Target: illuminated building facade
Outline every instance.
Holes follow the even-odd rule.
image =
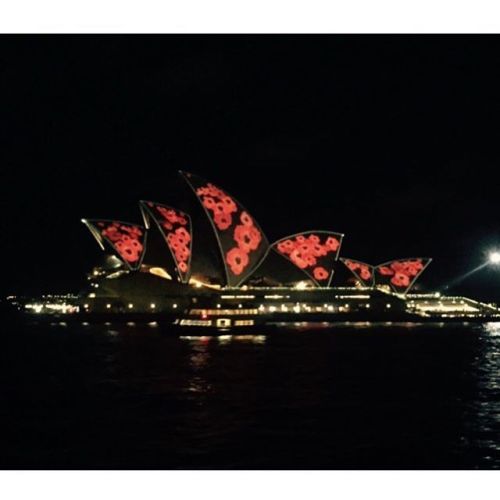
[[[197,200],[191,214],[165,203],[145,201],[139,203],[144,225],[104,219],[82,219],[104,252],[109,254],[104,264],[95,268],[89,276],[89,283],[73,304],[81,314],[106,316],[120,314],[130,317],[144,315],[166,318],[181,326],[209,326],[219,328],[256,325],[260,322],[371,321],[444,320],[448,317],[475,318],[495,317],[500,314],[495,307],[466,299],[442,297],[438,294],[409,294],[412,288],[432,259],[420,257],[392,260],[376,266],[340,255],[344,234],[327,230],[309,230],[284,237],[271,244],[255,219],[244,206],[225,190],[193,174],[180,172]],[[207,248],[208,236],[198,238],[199,229],[193,216],[196,207],[212,233],[213,247]],[[352,278],[346,283],[336,282],[338,272],[344,270]],[[39,313],[45,305],[35,302],[30,308]],[[208,270],[210,266],[220,270],[218,279]],[[161,261],[151,257],[154,244]],[[64,302],[64,310],[75,312]]]

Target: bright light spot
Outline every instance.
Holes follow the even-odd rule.
[[[153,303],[150,304],[151,309],[155,309],[156,307],[157,306]]]
[[[129,309],[132,309],[133,308],[133,304],[131,303],[129,303],[128,306]]]
[[[175,302],[172,306],[174,309],[178,307],[176,303]]]
[[[111,304],[106,304],[106,308],[109,309],[111,308]]]
[[[307,282],[303,281],[299,281],[294,287],[294,288],[299,290],[303,290],[307,288]]]
[[[495,251],[490,253],[489,258],[490,263],[495,264],[499,264],[500,262],[500,252]]]

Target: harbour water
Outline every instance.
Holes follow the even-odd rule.
[[[8,322],[2,329],[0,432],[2,445],[1,468],[13,469],[399,469],[500,468],[500,323],[475,324],[419,325],[403,324],[308,327],[215,337],[173,335],[156,324],[69,325],[62,323],[30,327]]]

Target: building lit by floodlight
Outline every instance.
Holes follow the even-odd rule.
[[[340,257],[344,234],[329,230],[307,230],[283,237],[271,244],[253,216],[238,200],[221,188],[193,174],[180,172],[194,196],[191,214],[163,202],[139,201],[143,223],[133,223],[110,219],[82,219],[107,257],[88,274],[88,283],[71,305],[63,310],[46,308],[38,302],[26,304],[26,311],[67,313],[88,318],[122,317],[126,318],[155,317],[182,326],[225,328],[254,326],[264,323],[282,323],[304,321],[379,321],[493,318],[500,315],[496,307],[464,298],[411,292],[416,282],[432,261],[425,256],[389,260],[377,265],[346,257]],[[492,252],[489,257],[491,263],[500,264],[500,252]]]

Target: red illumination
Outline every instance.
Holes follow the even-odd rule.
[[[212,223],[223,258],[228,286],[237,286],[247,278],[264,257],[268,248],[268,243],[259,226],[245,209],[229,194],[216,186],[194,175],[185,173],[184,177],[193,189]]]
[[[127,265],[130,269],[137,269],[141,263],[145,248],[145,230],[142,226],[118,221],[96,220],[91,221],[83,220],[101,244],[105,241],[109,244],[114,251]]]
[[[272,245],[273,249],[289,260],[296,266],[304,271],[317,285],[328,286],[333,274],[333,267],[339,252],[343,235],[337,233],[321,231],[300,233],[280,240]]]
[[[364,286],[369,287],[373,286],[374,280],[373,266],[360,261],[349,259],[342,258],[340,259],[343,263],[354,275]]]
[[[184,283],[189,281],[192,237],[191,224],[190,217],[186,213],[168,206],[148,201],[149,202],[142,202],[142,206],[146,209],[148,214],[152,217],[158,226],[168,246],[174,260],[179,278]]]
[[[411,259],[400,259],[388,262],[381,265],[376,268],[376,278],[377,284],[385,284],[390,286],[395,292],[406,294],[420,275],[431,261],[429,258],[413,258]]]
[[[226,257],[226,261],[231,271],[234,275],[238,276],[242,273],[249,262],[249,258],[247,253],[239,247],[234,247],[227,252]]]
[[[319,267],[314,268],[313,274],[316,280],[321,281],[325,280],[329,277],[329,273],[327,272],[325,268],[321,267],[317,266]]]

